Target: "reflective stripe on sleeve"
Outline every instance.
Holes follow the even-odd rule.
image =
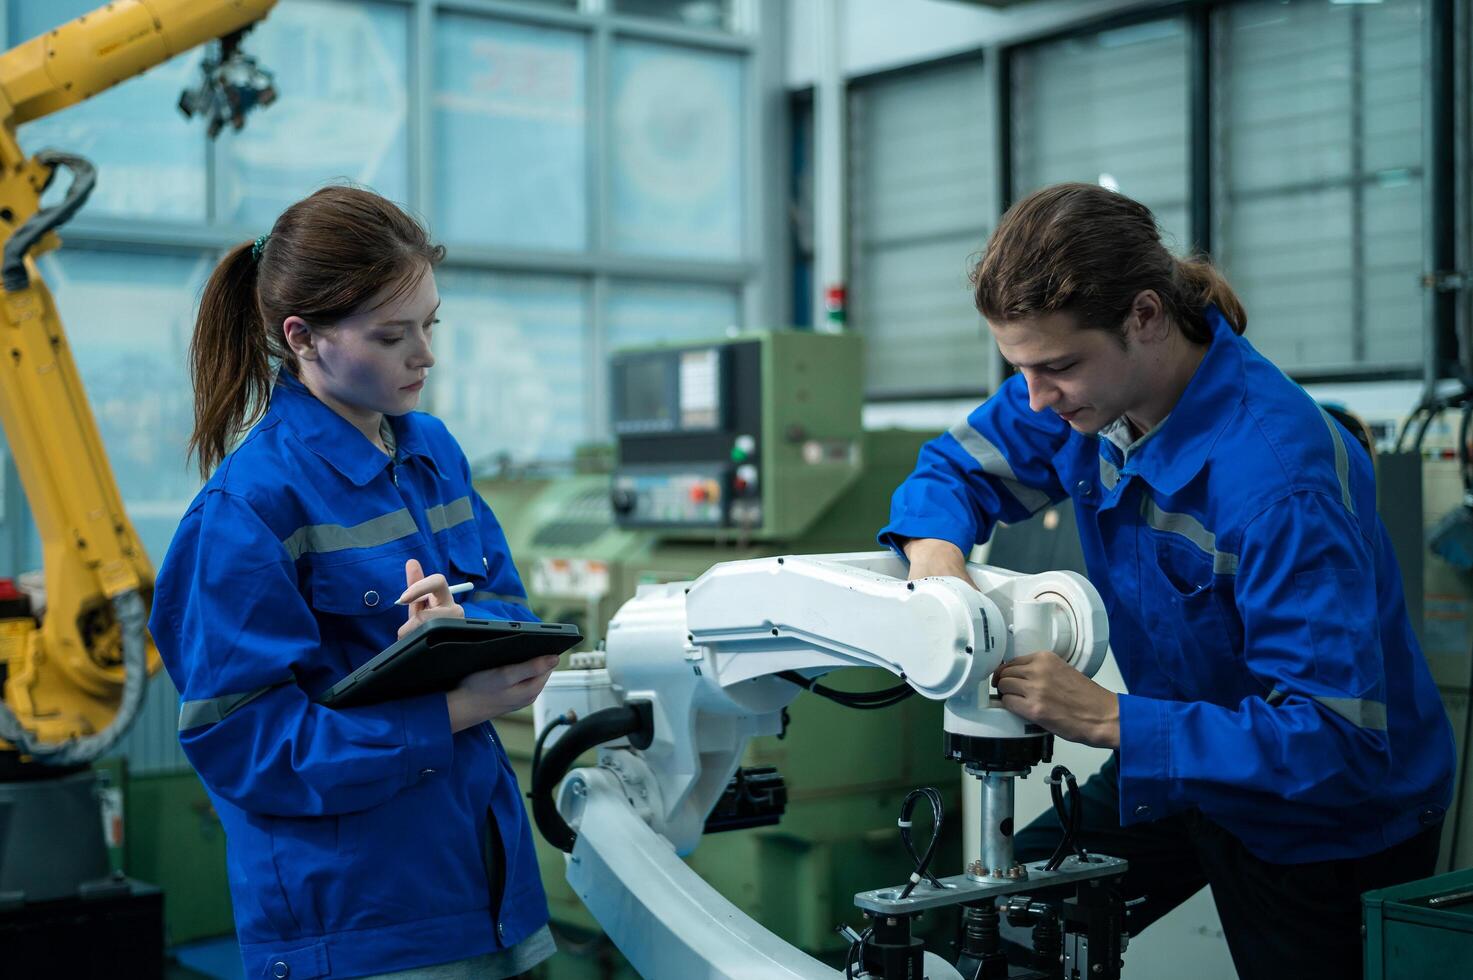
[[[268,685],[244,694],[230,694],[207,699],[185,701],[181,703],[178,725],[178,732],[217,723],[235,711],[276,687],[282,686],[283,682],[278,684]]]
[[[1149,495],[1143,495],[1141,513],[1148,525],[1154,529],[1179,535],[1190,541],[1201,550],[1212,557],[1214,574],[1235,575],[1238,569],[1239,559],[1237,555],[1216,550],[1215,535],[1209,531],[1194,517],[1190,515],[1165,511],[1159,508]]]
[[[975,429],[967,420],[963,420],[949,430],[949,434],[971,455],[987,474],[995,478],[1032,514],[1050,503],[1048,495],[1019,481],[1014,471],[1001,452],[993,443]]]
[[[1364,699],[1325,697],[1311,695],[1310,698],[1357,727],[1369,730],[1380,731],[1387,731],[1387,706],[1382,702]],[[1287,696],[1286,692],[1276,688],[1265,699],[1269,705],[1275,706],[1283,702]]]
[[[448,503],[427,508],[426,515],[430,531],[433,534],[472,520],[474,516],[469,496],[464,496]]]
[[[419,532],[407,508],[402,508],[353,526],[333,524],[310,525],[299,528],[283,541],[283,545],[293,562],[305,554],[333,552],[356,548],[373,548]]]
[[[1341,430],[1330,415],[1321,408],[1320,413],[1329,428],[1334,448],[1336,474],[1340,487],[1342,502],[1346,509],[1354,516],[1355,512],[1349,481],[1349,461]]]

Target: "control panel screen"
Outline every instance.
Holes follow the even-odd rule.
[[[675,428],[676,422],[667,359],[663,356],[628,357],[617,364],[615,382],[615,422],[619,431],[669,431]]]
[[[644,351],[616,356],[612,363],[613,427],[618,435],[657,434],[716,431],[722,427],[724,416],[722,392],[724,383],[722,350],[714,346],[690,349],[663,351]]]

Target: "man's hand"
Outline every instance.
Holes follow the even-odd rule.
[[[398,630],[398,637],[402,638],[425,621],[434,618],[465,618],[464,609],[454,601],[444,575],[438,573],[429,577],[424,576],[420,563],[415,559],[408,559],[405,564],[407,588],[398,601],[409,605],[408,619]]]
[[[976,588],[966,569],[966,557],[956,545],[942,539],[916,538],[905,542],[903,550],[910,564],[908,579],[913,580],[929,577],[955,577]]]
[[[1118,696],[1082,674],[1051,652],[1044,651],[1020,656],[1001,665],[992,677],[1005,708],[1027,721],[1034,723],[1067,740],[1102,748],[1118,749],[1120,738]]]

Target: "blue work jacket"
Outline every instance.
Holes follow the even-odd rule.
[[[1132,444],[1123,421],[1094,437],[1076,433],[1053,410],[1031,411],[1023,376],[1012,376],[963,422],[923,447],[916,470],[897,490],[881,542],[897,548],[908,538],[940,538],[968,552],[1000,522],[1017,523],[1053,502],[1072,497],[1089,575],[1108,611],[1112,647],[1130,693],[1119,696],[1121,823],[1126,826],[1196,807],[1268,862],[1293,863],[1364,856],[1396,844],[1441,820],[1451,798],[1454,758],[1452,731],[1409,621],[1399,569],[1377,510],[1372,462],[1352,437],[1210,308],[1211,346],[1169,418]]]
[[[534,620],[497,519],[472,486],[467,460],[440,420],[417,412],[389,419],[397,443],[393,460],[283,370],[263,418],[221,465],[188,509],[157,578],[150,628],[170,677],[181,692],[180,740],[223,822],[237,930],[247,978],[355,977],[475,956],[514,946],[549,920],[526,814],[509,761],[490,723],[451,733],[446,696],[437,694],[333,711],[312,699],[393,642],[408,613],[393,602],[405,590],[405,559],[475,587],[463,604],[468,617]]]

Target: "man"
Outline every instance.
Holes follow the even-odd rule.
[[[1048,653],[1022,652],[998,669],[994,682],[1006,708],[1064,738],[1117,751],[1086,787],[1082,844],[1129,860],[1124,897],[1146,899],[1131,916],[1136,932],[1209,883],[1241,977],[1360,977],[1360,893],[1433,873],[1455,762],[1450,726],[1410,625],[1398,569],[1376,508],[1372,463],[1350,437],[1241,336],[1248,317],[1227,283],[1204,259],[1178,260],[1165,250],[1149,209],[1117,193],[1083,184],[1046,188],[1009,209],[974,271],[975,301],[1002,353],[1019,371],[966,420],[923,448],[916,470],[895,493],[890,522],[879,539],[907,556],[911,577],[964,574],[965,554],[1000,521],[1019,522],[1051,502],[1073,497],[1088,571],[1110,615],[1112,646],[1131,694],[1110,693]],[[1059,833],[1051,813],[1018,835],[1016,851],[1024,861],[1048,855]]]

